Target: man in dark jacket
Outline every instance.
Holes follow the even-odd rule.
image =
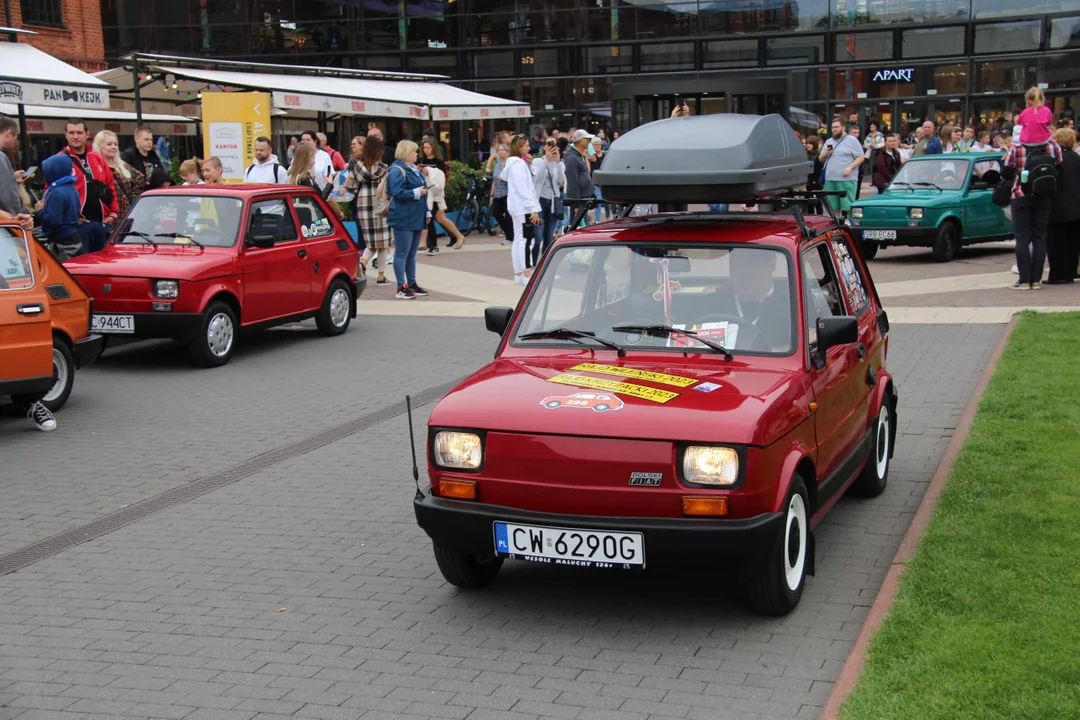
[[[874,157],[874,165],[872,183],[880,195],[891,182],[901,167],[902,161],[899,151],[899,135],[894,134],[886,138],[885,148],[877,152]]]
[[[166,169],[155,148],[152,132],[148,128],[140,127],[135,130],[135,146],[128,149],[122,153],[121,159],[133,168],[149,177],[155,168]]]
[[[587,158],[588,146],[594,136],[582,129],[578,129],[570,139],[571,146],[567,151],[564,161],[566,176],[566,196],[570,199],[581,199],[594,197],[594,187],[589,170],[589,164]]]

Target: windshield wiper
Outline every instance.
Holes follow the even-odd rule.
[[[201,248],[205,247],[203,244],[197,241],[191,236],[181,233],[174,232],[170,233],[156,233],[154,237],[165,237],[174,239],[181,238],[185,238],[191,243]]]
[[[550,330],[529,333],[519,336],[518,340],[561,339],[573,340],[584,345],[582,339],[591,340],[617,352],[617,356],[621,357],[625,355],[625,350],[615,343],[596,337],[594,332],[577,330],[569,328],[555,328]]]
[[[127,230],[120,235],[118,239],[119,240],[129,236],[135,236],[156,247],[160,243],[156,243],[152,238],[152,236],[144,232],[133,230]]]
[[[697,332],[673,327],[666,325],[622,325],[612,327],[612,331],[619,332],[632,333],[663,337],[672,334],[684,335],[718,352],[723,354],[725,360],[731,361],[733,357],[729,350],[719,344],[698,336]]]
[[[943,190],[937,184],[930,182],[913,182],[911,183],[907,183],[913,186],[927,187],[931,187],[939,191]]]

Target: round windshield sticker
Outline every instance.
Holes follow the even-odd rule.
[[[312,223],[310,227],[310,236],[315,237],[313,236],[317,236],[318,232],[318,227],[316,223]]]
[[[309,236],[309,230],[307,226],[301,226],[301,231],[304,238],[308,238]]]

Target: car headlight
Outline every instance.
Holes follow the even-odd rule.
[[[452,431],[441,431],[435,434],[433,445],[434,463],[441,467],[474,470],[479,468],[482,464],[483,454],[481,440],[479,436],[473,433]]]
[[[179,280],[155,280],[153,286],[153,293],[155,297],[162,298],[177,298],[179,293]]]
[[[739,458],[735,449],[724,447],[698,446],[688,446],[684,454],[683,461],[683,477],[687,482],[699,484],[725,486],[733,485],[738,480],[739,468]]]
[[[921,220],[924,216],[924,208],[909,208],[909,217],[912,219]]]
[[[851,211],[851,217],[855,219],[859,219],[863,218],[863,208],[859,207],[854,207]]]

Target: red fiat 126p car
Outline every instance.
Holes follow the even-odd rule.
[[[204,366],[222,366],[233,355],[239,330],[265,327],[314,317],[322,334],[337,335],[346,331],[367,281],[358,271],[358,252],[349,235],[322,198],[312,189],[296,186],[254,185],[199,185],[150,191],[140,196],[114,231],[106,249],[67,261],[65,265],[94,299],[93,330],[100,333],[135,338],[174,338],[188,343],[193,361]]]
[[[888,322],[852,235],[830,215],[803,218],[801,208],[809,198],[792,196],[810,172],[798,138],[780,116],[720,115],[659,121],[633,130],[613,144],[596,179],[609,203],[771,201],[772,211],[663,214],[619,219],[568,234],[550,249],[517,308],[488,308],[486,325],[502,337],[494,359],[438,402],[429,419],[428,448],[430,490],[419,492],[413,506],[419,524],[433,540],[435,557],[446,581],[464,588],[478,587],[494,579],[506,558],[601,569],[641,569],[670,557],[732,566],[753,607],[766,614],[784,614],[796,606],[814,566],[813,530],[845,490],[871,497],[884,491],[895,437],[897,392],[886,365]],[[620,398],[619,412],[570,412],[546,399],[599,391]]]

